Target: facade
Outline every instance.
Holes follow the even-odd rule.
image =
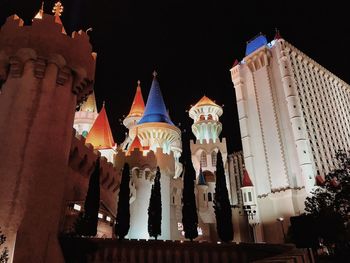
[[[241,62],[237,61],[231,70],[231,74],[236,94],[245,165],[254,186],[256,207],[256,213],[250,221],[255,227],[256,241],[282,242],[284,236],[270,233],[278,233],[280,229],[276,218],[285,218],[284,228],[289,225],[288,218],[303,212],[305,198],[315,185],[315,176],[324,175],[334,168],[333,157],[336,151],[341,149],[349,150],[350,140],[348,135],[350,127],[348,105],[350,96],[349,85],[345,83],[286,41],[277,33],[275,39],[269,43],[262,34],[247,44],[246,55]]]

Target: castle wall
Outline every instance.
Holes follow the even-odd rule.
[[[71,132],[76,104],[81,102],[84,97],[91,92],[91,84],[94,76],[95,62],[87,36],[82,33],[73,38],[68,37],[62,34],[62,26],[51,16],[44,15],[41,21],[34,20],[32,26],[23,26],[23,21],[15,16],[9,17],[0,32],[0,80],[4,82],[0,99],[0,156],[2,157],[0,171],[2,178],[0,182],[0,223],[7,238],[6,245],[10,251],[10,262],[64,262],[57,237],[66,180],[68,173],[67,161],[71,144]]]

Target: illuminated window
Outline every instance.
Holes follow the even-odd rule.
[[[211,155],[212,162],[212,166],[216,166],[217,158],[217,154],[214,150]]]
[[[183,229],[183,224],[179,222],[177,224],[179,232],[180,231],[184,230]]]
[[[109,222],[111,222],[111,217],[107,216],[106,215],[106,220]]]
[[[198,236],[199,234],[200,236],[203,235],[203,230],[199,227],[197,227]]]
[[[81,206],[77,204],[74,204],[73,209],[77,211],[81,211]]]
[[[202,151],[200,158],[200,161],[201,167],[207,167],[207,156],[205,151]]]
[[[103,214],[99,213],[98,214],[98,218],[103,219]]]

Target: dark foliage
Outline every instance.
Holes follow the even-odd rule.
[[[158,166],[154,182],[154,184],[152,187],[151,194],[148,211],[148,231],[150,236],[155,238],[157,241],[157,237],[162,234],[161,233],[161,227],[162,211],[161,196],[160,175],[161,177],[160,171]]]
[[[7,263],[9,259],[9,254],[8,254],[9,252],[7,247],[4,247],[0,253],[0,263]],[[0,227],[0,247],[4,244],[6,240],[6,237],[2,232]]]
[[[219,238],[224,242],[228,242],[233,240],[233,235],[232,214],[227,187],[226,184],[224,168],[222,158],[220,150],[217,155],[216,174],[216,184],[214,202],[214,206],[217,224],[217,230]]]
[[[129,186],[130,176],[130,168],[128,163],[125,163],[124,165],[120,187],[118,205],[117,215],[116,218],[115,233],[117,237],[121,240],[127,235],[130,227],[130,208],[129,204],[130,196],[130,190]]]
[[[184,227],[185,237],[191,240],[195,239],[198,235],[197,226],[198,228],[198,218],[194,191],[195,171],[193,168],[192,161],[186,163],[183,181],[184,182],[183,195],[182,219],[183,227]]]
[[[89,186],[84,205],[84,213],[81,213],[78,218],[75,225],[75,231],[77,235],[84,236],[94,236],[97,234],[98,214],[100,202],[100,158],[98,158],[96,162],[94,170],[90,177]]]
[[[349,246],[350,241],[349,237],[350,215],[350,157],[345,151],[338,151],[335,160],[338,162],[338,168],[326,175],[324,181],[319,181],[319,186],[312,192],[312,196],[306,198],[305,207],[306,213],[313,219],[315,230],[315,234],[319,240],[328,247],[333,247],[335,252],[342,254],[346,252],[349,256],[350,247]]]

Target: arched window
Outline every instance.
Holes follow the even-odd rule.
[[[208,120],[213,120],[213,118],[211,114],[208,115]]]
[[[217,154],[214,150],[211,154],[212,164],[212,166],[216,166],[217,160]]]
[[[202,151],[200,158],[200,163],[201,167],[207,167],[207,156],[205,151]]]
[[[200,120],[201,121],[205,120],[205,116],[204,115],[200,115],[199,121]]]

